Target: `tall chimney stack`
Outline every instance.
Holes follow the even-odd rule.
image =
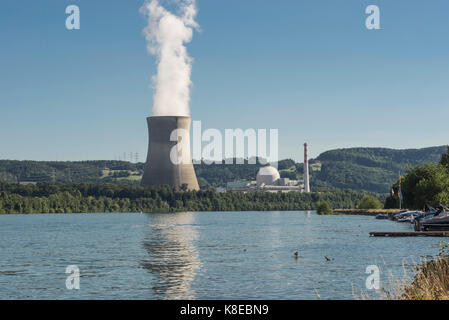
[[[306,143],[304,143],[304,192],[308,193],[310,192],[309,175],[309,170],[308,151],[308,144]]]
[[[141,184],[145,186],[149,186],[168,185],[178,190],[185,184],[188,190],[199,190],[199,187],[194,169],[190,152],[190,128],[191,118],[183,116],[156,116],[147,118],[149,137],[149,142],[147,159]]]

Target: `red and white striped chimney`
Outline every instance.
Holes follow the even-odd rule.
[[[304,143],[304,192],[310,192],[309,175],[309,169],[308,152],[308,144],[306,143]]]

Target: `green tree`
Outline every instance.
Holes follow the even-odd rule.
[[[432,164],[422,164],[408,170],[402,182],[402,189],[404,205],[406,207],[416,209],[422,209],[427,204],[434,206],[436,206],[442,203],[449,203],[449,171],[441,164],[436,165]]]
[[[447,152],[442,154],[441,157],[440,164],[446,168],[447,169],[449,169],[449,146],[447,146]]]
[[[360,201],[357,206],[357,209],[379,209],[383,208],[383,205],[382,204],[376,197],[368,195],[365,195]]]
[[[321,201],[317,203],[317,213],[320,214],[332,214],[333,212],[333,211],[328,202],[324,201]]]
[[[388,197],[387,197],[384,204],[384,208],[387,209],[394,209],[399,208],[400,204],[399,203],[399,197],[396,195],[392,195]]]

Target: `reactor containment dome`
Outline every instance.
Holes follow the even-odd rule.
[[[280,179],[280,175],[277,169],[272,166],[266,166],[260,168],[257,174],[256,181],[258,186],[265,185],[274,185],[277,180]]]

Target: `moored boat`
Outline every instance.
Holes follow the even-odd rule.
[[[423,213],[420,211],[406,211],[395,215],[393,218],[393,220],[400,222],[412,222],[413,219]]]
[[[446,206],[440,205],[436,210],[434,209],[418,217],[416,217],[414,222],[415,226],[415,231],[444,231],[449,230],[449,213]]]

